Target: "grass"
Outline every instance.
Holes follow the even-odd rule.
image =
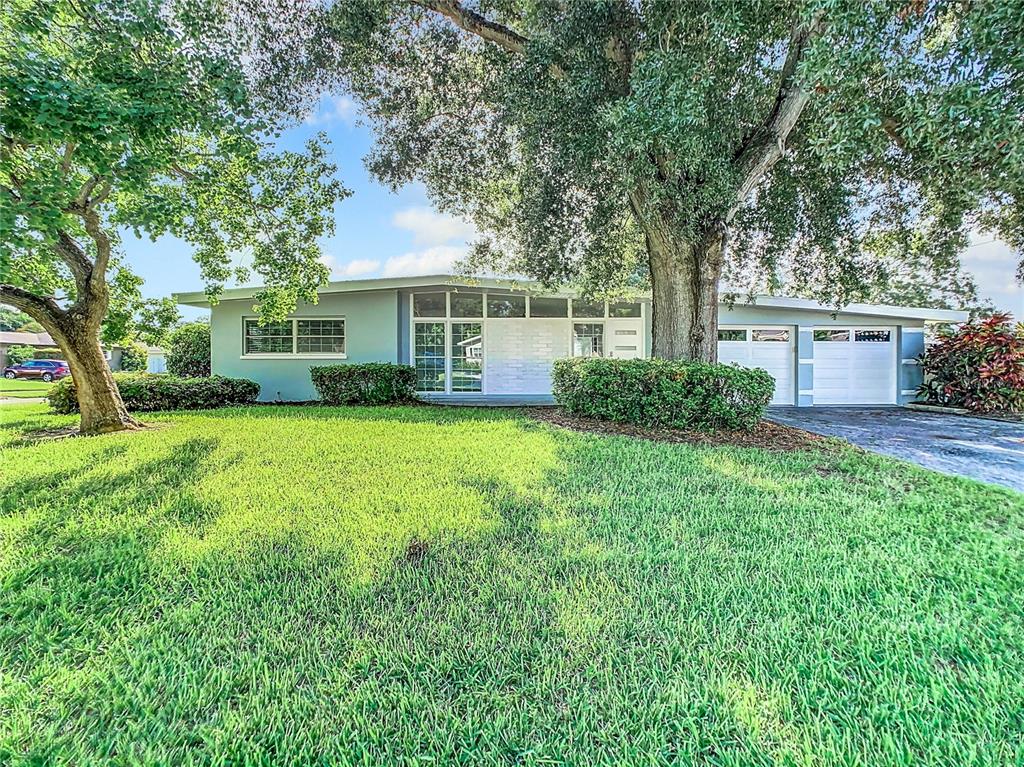
[[[12,379],[7,379],[0,376],[0,397],[21,398],[30,398],[45,397],[50,388],[54,384],[44,382],[40,380]]]
[[[410,764],[1003,765],[1024,760],[1024,496],[847,449],[780,454],[751,449],[689,447],[562,431],[502,410],[420,408],[370,409],[258,408],[146,416],[155,428],[138,433],[32,443],[24,434],[73,422],[21,404],[0,411],[0,750],[2,764]]]

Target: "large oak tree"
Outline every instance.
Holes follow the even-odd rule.
[[[0,15],[0,303],[12,305],[39,321],[54,338],[69,363],[77,389],[83,434],[135,427],[136,423],[124,408],[100,347],[101,326],[111,321],[112,299],[138,285],[118,256],[119,233],[127,229],[153,236],[172,234],[191,244],[212,296],[224,281],[257,273],[267,287],[256,300],[263,317],[286,315],[300,298],[312,301],[327,275],[316,240],[333,229],[333,204],[348,193],[336,180],[322,140],[311,141],[303,152],[272,152],[272,125],[251,86],[254,68],[272,63],[253,55],[253,32],[274,19],[273,7],[230,8],[216,0],[7,0]]]
[[[653,289],[653,354],[669,358],[715,359],[719,284],[725,272],[733,285],[775,288],[785,278],[788,289],[820,296],[836,305],[864,296],[905,294],[940,300],[972,293],[957,259],[972,228],[987,228],[1019,247],[1024,242],[1021,194],[1024,169],[1024,11],[1021,1],[975,2],[964,0],[547,0],[348,0],[321,5],[308,15],[301,32],[309,45],[291,47],[292,76],[273,84],[282,98],[303,98],[337,86],[357,95],[378,139],[368,165],[380,180],[395,186],[419,179],[442,209],[469,217],[486,234],[470,263],[604,292],[642,279]]]

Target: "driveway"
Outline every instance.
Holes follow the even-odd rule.
[[[952,415],[921,412],[901,408],[825,407],[812,408],[780,407],[770,409],[767,416],[770,420],[820,434],[842,438],[864,449],[909,461],[930,469],[1001,485],[1024,492],[1024,424]]]

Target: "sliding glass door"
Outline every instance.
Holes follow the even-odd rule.
[[[414,322],[414,362],[417,378],[417,391],[428,392],[444,392],[446,388],[446,323],[442,322]]]
[[[482,392],[483,360],[482,323],[478,322],[451,322],[451,392]]]

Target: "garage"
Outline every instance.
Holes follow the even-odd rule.
[[[814,362],[813,385],[814,405],[848,405],[895,404],[897,395],[896,378],[896,333],[893,327],[830,327],[813,329]]]
[[[786,326],[721,326],[718,333],[718,356],[720,362],[738,364],[745,367],[764,369],[772,375],[776,382],[775,392],[771,405],[790,405],[794,404],[795,335],[794,328]]]

